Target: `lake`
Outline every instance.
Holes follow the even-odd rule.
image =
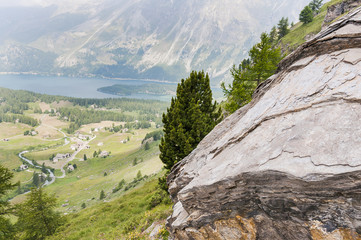
[[[116,84],[133,85],[140,85],[146,83],[156,83],[177,85],[174,83],[167,83],[158,81],[130,79],[125,80],[117,79],[89,78],[67,77],[43,76],[33,75],[16,74],[12,75],[0,75],[0,87],[3,87],[16,90],[26,90],[38,93],[53,95],[57,95],[81,98],[120,98],[122,97],[144,99],[150,99],[166,101],[170,101],[172,96],[168,95],[137,94],[133,94],[129,96],[120,96],[108,94],[97,91],[97,88],[109,86]],[[223,96],[222,91],[218,88],[212,88],[215,98],[218,99]]]

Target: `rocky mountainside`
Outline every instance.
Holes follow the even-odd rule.
[[[311,40],[302,45],[293,53],[281,62],[278,73],[259,86],[252,102],[223,121],[207,136],[191,154],[175,166],[168,178],[171,196],[175,203],[172,216],[168,218],[168,226],[175,239],[258,239],[262,240],[275,239],[289,240],[320,239],[361,239],[361,80],[361,7],[354,11],[331,25]]]
[[[225,77],[232,65],[241,62],[251,45],[258,41],[261,32],[270,30],[282,16],[290,17],[290,21],[296,20],[300,11],[310,0],[295,1],[287,0],[206,0],[199,1],[191,0],[178,1],[170,0],[142,0],[60,1],[43,0],[41,7],[30,7],[0,8],[0,72],[30,72],[50,74],[136,78],[153,78],[161,80],[176,80],[187,75],[192,70],[206,70],[216,82]]]

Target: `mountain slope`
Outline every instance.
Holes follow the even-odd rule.
[[[194,151],[175,166],[168,177],[169,190],[174,201],[173,214],[168,220],[168,226],[174,239],[280,239],[288,240],[311,239],[361,239],[360,203],[361,167],[360,162],[361,130],[359,122],[361,95],[361,77],[359,71],[361,64],[361,6],[331,25],[282,60],[277,73],[258,86],[253,99],[249,104],[235,112],[218,125],[203,139]]]
[[[43,6],[7,8],[0,8],[2,24],[0,24],[0,72],[16,72],[27,71],[55,74],[119,77],[142,78],[156,78],[162,80],[177,80],[193,69],[203,69],[209,72],[213,78],[223,79],[229,71],[230,66],[241,61],[249,48],[255,42],[262,31],[268,31],[281,17],[286,16],[296,19],[301,8],[308,3],[308,0],[294,2],[289,0],[263,1],[237,0],[214,1],[208,0],[200,1],[128,0],[117,1],[113,0],[101,1],[79,2],[73,5],[56,5],[50,1],[43,1]]]

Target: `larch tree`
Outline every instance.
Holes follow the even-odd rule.
[[[318,14],[320,10],[320,9],[322,6],[323,0],[312,0],[309,4],[309,6],[313,12],[314,14]]]
[[[282,18],[279,22],[277,26],[278,30],[278,39],[280,39],[285,36],[285,35],[289,33],[289,31],[290,31],[288,27],[289,27],[289,25],[288,18],[286,18],[282,17]]]
[[[308,6],[306,6],[301,12],[299,16],[299,20],[305,24],[309,23],[313,21],[313,13],[312,9]]]
[[[27,200],[23,203],[18,205],[17,208],[16,215],[18,216],[18,220],[16,224],[17,228],[21,231],[22,238],[27,239],[36,239],[40,240],[44,239],[48,236],[53,235],[58,227],[64,224],[64,218],[57,212],[53,210],[56,206],[56,198],[45,193],[42,188],[33,188],[27,196]]]
[[[280,48],[274,48],[270,42],[270,37],[265,33],[261,33],[261,42],[253,46],[249,52],[249,55],[252,63],[251,68],[250,76],[253,80],[257,82],[257,86],[262,82],[275,73],[277,69],[277,65],[281,59],[281,52]]]
[[[8,201],[4,199],[5,194],[10,190],[14,188],[17,184],[13,184],[11,181],[13,174],[10,170],[0,165],[0,239],[13,239],[15,231],[15,230],[9,219],[5,217],[7,215],[13,213],[12,208],[10,208]]]
[[[267,33],[262,33],[261,38],[261,42],[254,45],[249,52],[250,59],[243,60],[239,67],[233,66],[231,73],[233,77],[233,83],[226,88],[225,84],[222,84],[223,90],[227,98],[227,103],[225,104],[225,108],[228,112],[232,113],[252,100],[252,96],[254,91],[259,84],[275,73],[278,64],[282,58],[280,47],[274,47],[270,37]]]

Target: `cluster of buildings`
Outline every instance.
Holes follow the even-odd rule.
[[[63,160],[68,158],[72,155],[69,153],[62,154],[58,153],[53,159],[53,163],[57,163],[59,160]]]

